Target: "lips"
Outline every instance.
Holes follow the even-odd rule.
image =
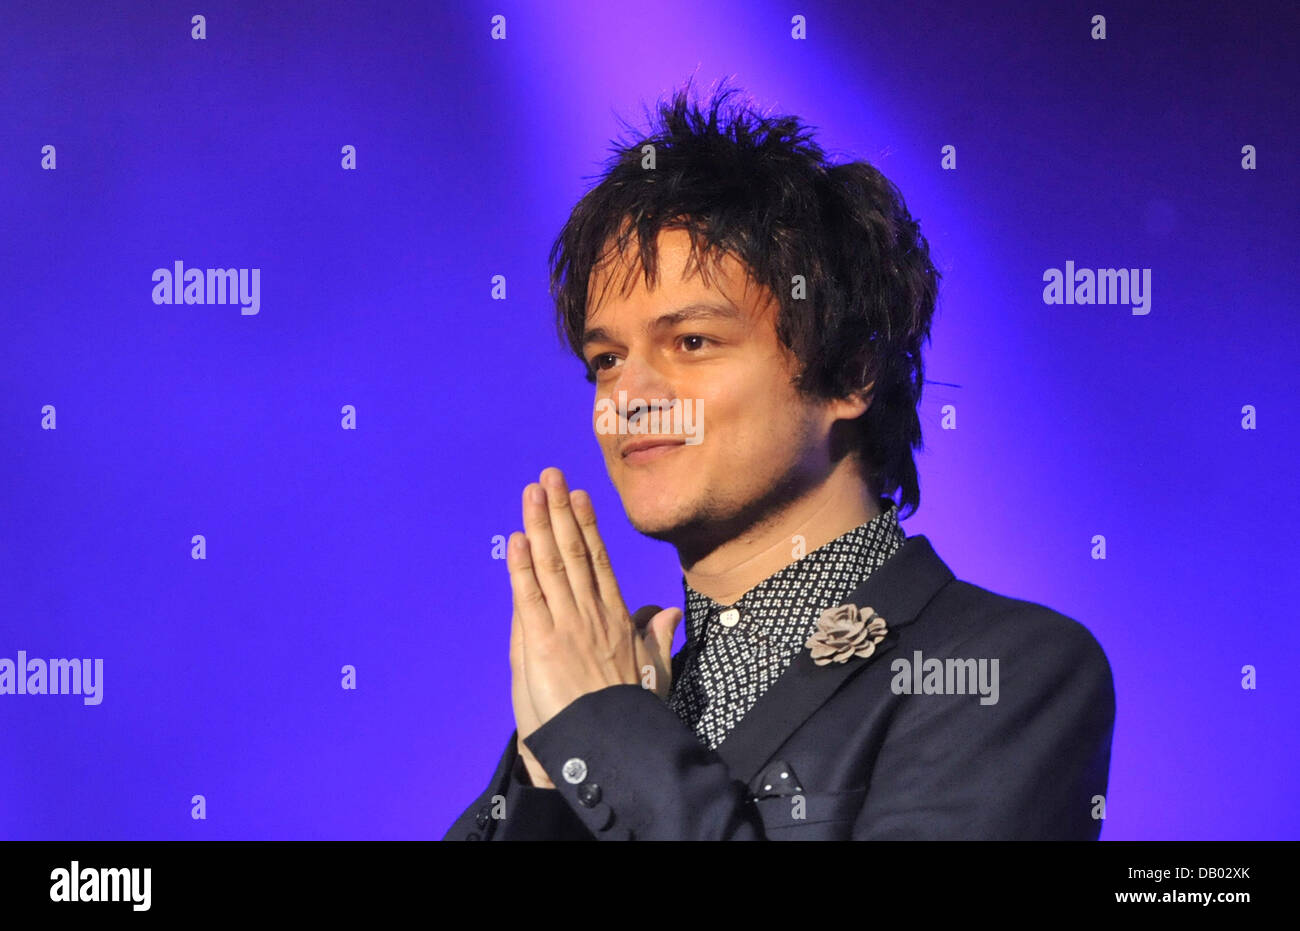
[[[631,457],[634,462],[665,454],[667,448],[686,445],[684,439],[678,438],[639,438],[624,444],[620,451],[622,458],[627,459]],[[652,452],[656,450],[663,450],[664,452]]]

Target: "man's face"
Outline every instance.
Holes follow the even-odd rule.
[[[684,229],[664,230],[658,241],[659,266],[655,290],[648,290],[638,264],[633,291],[624,295],[625,262],[634,260],[635,248],[597,269],[590,282],[584,353],[597,378],[594,424],[609,474],[620,495],[629,520],[639,532],[703,554],[768,518],[826,477],[830,469],[828,436],[838,408],[800,396],[792,385],[799,368],[793,354],[778,342],[775,326],[778,306],[771,292],[750,280],[741,261],[728,254],[710,273],[709,286],[696,274],[684,280],[690,238]],[[609,416],[626,391],[625,411],[639,399],[659,409],[661,422],[653,433],[626,432],[638,416],[648,419],[647,412]],[[692,406],[701,439],[697,444],[673,428],[667,406],[675,400]]]

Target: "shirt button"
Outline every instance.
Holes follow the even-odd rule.
[[[589,782],[580,786],[577,791],[577,797],[580,804],[588,808],[593,808],[598,804],[601,798],[601,791],[599,785]]]
[[[567,782],[575,785],[584,781],[588,773],[588,769],[585,761],[579,758],[571,758],[563,764],[562,775]]]
[[[733,627],[740,621],[740,613],[738,609],[730,608],[722,612],[719,616],[719,620],[722,625],[727,628]]]

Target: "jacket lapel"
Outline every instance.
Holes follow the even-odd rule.
[[[898,551],[847,598],[845,602],[874,608],[886,621],[889,633],[869,658],[852,657],[846,662],[817,666],[804,648],[717,748],[735,779],[747,782],[773,756],[795,730],[853,676],[893,648],[897,630],[914,620],[920,611],[954,575],[937,555],[925,535],[907,537]],[[673,664],[675,677],[681,668],[676,656]],[[684,661],[685,649],[677,654]]]

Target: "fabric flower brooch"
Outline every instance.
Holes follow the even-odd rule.
[[[870,607],[859,608],[851,603],[824,610],[818,619],[817,628],[804,645],[810,649],[813,661],[818,665],[825,665],[832,662],[842,663],[854,656],[869,657],[874,653],[876,645],[882,641],[887,633],[886,621]]]

